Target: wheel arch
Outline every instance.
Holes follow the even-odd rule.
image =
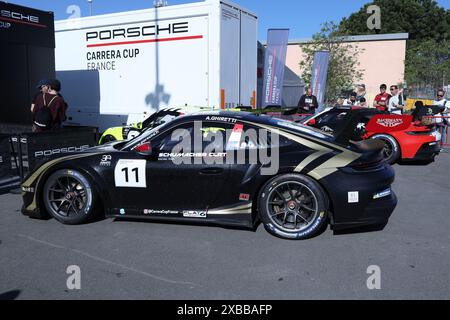
[[[279,172],[278,174],[267,179],[262,183],[260,185],[255,195],[254,200],[252,204],[252,208],[253,212],[256,212],[256,220],[261,220],[260,215],[259,209],[259,204],[261,193],[264,189],[268,183],[280,176],[287,175],[294,175],[301,176],[309,178],[318,184],[324,193],[326,202],[329,209],[328,211],[329,217],[332,223],[334,223],[334,216],[332,199],[330,196],[329,192],[319,180],[313,177],[308,174],[303,174],[292,171],[287,171],[283,172]]]
[[[77,167],[72,165],[66,165],[62,164],[51,168],[40,176],[39,182],[36,188],[36,207],[40,209],[38,210],[46,216],[49,216],[44,204],[43,199],[44,186],[46,182],[52,174],[60,170],[73,170],[77,171],[86,176],[94,189],[95,193],[99,199],[99,204],[103,210],[103,215],[107,208],[106,204],[110,203],[109,195],[105,189],[100,187],[97,181],[102,181],[101,177],[97,174],[91,171],[81,167]]]
[[[375,133],[368,137],[370,139],[377,139],[374,137],[379,136],[386,136],[391,138],[397,143],[399,150],[399,155],[400,159],[404,157],[403,156],[402,146],[398,139],[394,136],[390,134],[384,133]]]

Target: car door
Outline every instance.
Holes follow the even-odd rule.
[[[113,200],[116,211],[125,212],[126,215],[137,215],[141,214],[168,217],[188,217],[205,218],[208,206],[221,191],[224,186],[223,182],[227,179],[229,166],[225,162],[216,164],[204,161],[204,145],[202,141],[194,145],[194,130],[202,132],[208,128],[196,128],[194,122],[187,122],[171,127],[146,141],[141,141],[140,145],[149,142],[152,148],[152,153],[148,155],[132,150],[114,154],[112,161],[111,173],[114,177],[111,181],[114,185]],[[180,150],[176,148],[181,142],[190,147],[185,150]],[[174,135],[178,132],[183,132],[182,136]]]
[[[263,165],[270,156],[270,160],[274,160],[272,150],[268,150],[268,139],[270,133],[257,127],[246,124],[242,124],[238,121],[231,130],[232,134],[228,134],[224,149],[227,153],[227,159],[229,166],[229,173],[228,177],[224,183],[224,191],[220,197],[216,197],[213,202],[212,208],[238,207],[247,204],[252,201],[251,196],[257,188],[260,182],[261,176],[261,169]]]
[[[229,166],[225,163],[225,158],[220,149],[214,150],[206,148],[210,145],[204,138],[208,134],[215,130],[224,131],[226,127],[215,124],[187,122],[172,128],[152,139],[151,143],[154,150],[154,156],[147,161],[147,169],[146,176],[148,183],[148,193],[145,200],[145,208],[149,210],[165,210],[178,211],[186,217],[201,215],[207,210],[211,203],[222,191],[229,172]],[[224,161],[211,161],[215,159]],[[185,148],[181,149],[182,144]]]

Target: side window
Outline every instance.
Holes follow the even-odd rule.
[[[176,127],[163,134],[162,136],[157,138],[154,142],[154,146],[158,147],[162,152],[170,152],[179,144],[185,140],[185,143],[189,143],[192,147],[193,143],[193,138],[194,124],[188,123]]]
[[[241,123],[202,122],[198,122],[186,123],[171,129],[153,140],[152,144],[163,152],[172,153],[174,148],[182,144],[185,148],[190,148],[189,152],[198,152],[207,153],[216,152],[218,153],[230,151],[264,149],[276,146],[282,147],[292,144],[290,140],[282,136],[278,136],[276,140],[270,131],[259,130],[254,127],[245,125]]]

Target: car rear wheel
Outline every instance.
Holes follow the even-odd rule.
[[[383,150],[383,155],[387,163],[392,164],[396,163],[399,160],[400,156],[400,148],[398,143],[395,138],[389,135],[376,135],[370,138],[375,139],[377,139],[382,141],[386,144]]]
[[[89,180],[80,172],[73,170],[60,170],[53,173],[47,180],[44,185],[43,194],[43,201],[46,209],[49,214],[61,223],[66,224],[73,225],[86,223],[95,217],[95,206],[96,199],[94,190]]]
[[[290,174],[277,177],[268,182],[263,188],[260,195],[259,202],[259,209],[260,217],[267,231],[280,238],[301,240],[311,238],[319,234],[327,224],[328,200],[326,194],[318,183],[309,177],[295,174]]]

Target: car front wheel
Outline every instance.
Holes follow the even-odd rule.
[[[50,175],[44,185],[43,194],[43,202],[48,213],[57,220],[64,224],[74,225],[86,223],[95,217],[96,201],[95,193],[91,182],[80,172],[73,170],[59,170]]]
[[[311,238],[318,235],[327,225],[328,221],[328,200],[326,194],[318,183],[309,177],[295,174],[288,174],[274,178],[266,184],[260,194],[259,203],[259,209],[260,217],[267,231],[280,238],[301,240]]]

